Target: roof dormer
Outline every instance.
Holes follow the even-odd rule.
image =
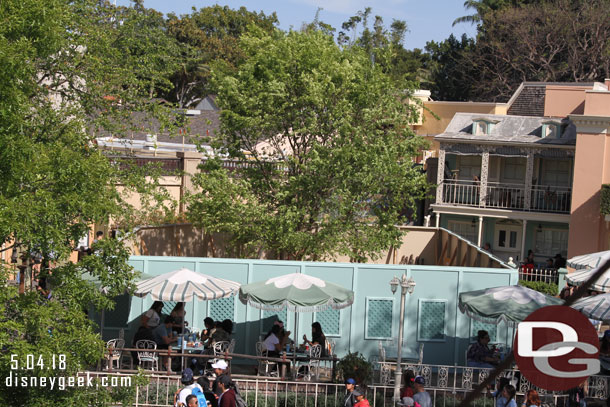
[[[561,138],[561,122],[554,120],[549,120],[542,122],[542,126],[541,137],[544,138],[552,138],[557,139]]]
[[[498,122],[499,124],[499,120],[495,120],[488,118],[483,117],[483,118],[473,118],[472,133],[474,135],[488,135],[492,133],[493,129]]]

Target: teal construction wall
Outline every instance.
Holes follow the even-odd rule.
[[[198,272],[247,284],[294,272],[315,276],[354,290],[355,300],[352,306],[339,311],[326,311],[320,314],[280,312],[279,318],[283,319],[288,330],[293,331],[291,337],[301,343],[303,334],[311,335],[311,322],[322,322],[327,338],[336,341],[336,353],[341,357],[349,351],[362,353],[368,358],[378,355],[378,342],[382,340],[390,356],[396,353],[399,324],[400,295],[391,293],[389,282],[394,276],[406,275],[413,278],[417,284],[413,293],[406,298],[403,356],[415,356],[420,343],[424,343],[424,362],[432,364],[463,364],[465,352],[471,340],[471,333],[482,328],[492,329],[492,341],[510,344],[512,332],[503,324],[497,326],[482,326],[458,311],[458,296],[460,292],[505,285],[517,284],[518,278],[516,270],[412,265],[382,265],[203,258],[132,256],[129,263],[137,270],[154,276],[184,267]],[[255,343],[275,319],[274,313],[266,312],[244,305],[236,298],[226,300],[196,301],[186,304],[187,320],[190,325],[202,329],[204,317],[209,315],[216,319],[232,318],[236,325],[234,336],[237,340],[236,353],[255,354]],[[149,298],[139,298],[126,295],[118,298],[116,310],[105,314],[104,340],[117,337],[120,329],[124,329],[128,344],[139,325],[139,316],[150,307],[153,301]],[[169,313],[174,304],[166,304],[163,313]],[[444,335],[431,336],[444,330]],[[297,321],[296,335],[293,329]]]

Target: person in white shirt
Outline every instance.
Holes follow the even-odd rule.
[[[199,388],[203,393],[203,390],[199,384],[194,382],[193,371],[189,368],[183,369],[181,381],[185,387],[181,389],[178,394],[175,407],[187,406],[186,400],[187,396],[191,395],[194,388]]]
[[[161,313],[164,305],[162,301],[155,301],[149,310],[144,313],[141,318],[141,326],[151,329],[156,328],[160,323],[161,317]]]

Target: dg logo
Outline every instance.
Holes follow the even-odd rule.
[[[591,375],[598,373],[600,369],[599,356],[599,342],[597,333],[591,322],[579,312],[567,306],[548,306],[534,312],[518,325],[513,347],[517,364],[520,371],[532,384],[550,391],[562,391],[576,387]]]

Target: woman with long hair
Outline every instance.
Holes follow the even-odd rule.
[[[405,397],[410,397],[412,398],[415,392],[414,391],[414,385],[415,375],[413,371],[411,370],[407,370],[404,375],[404,386],[401,392],[401,399]]]
[[[322,331],[322,328],[319,322],[315,322],[311,325],[312,329],[312,340],[310,341],[308,340],[306,335],[303,336],[304,342],[310,346],[319,345],[321,346],[321,356],[326,356],[327,354],[326,344],[326,340],[325,336]]]
[[[177,302],[170,314],[174,319],[174,323],[173,327],[176,332],[182,333],[184,327],[188,326],[188,322],[184,320],[186,312],[184,308],[186,304],[183,302]]]
[[[150,308],[150,309],[145,312],[141,317],[141,326],[151,330],[156,327],[160,325],[161,317],[162,310],[164,305],[162,301],[155,301]]]

